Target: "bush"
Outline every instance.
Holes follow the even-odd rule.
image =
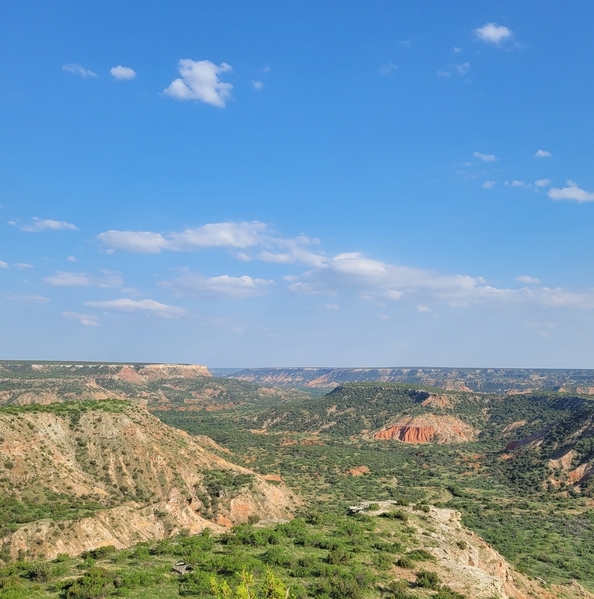
[[[426,588],[436,590],[440,589],[440,581],[438,576],[435,572],[425,571],[421,571],[417,573],[416,582],[417,585],[422,588]]]

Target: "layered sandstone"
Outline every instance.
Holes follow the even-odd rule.
[[[444,415],[424,414],[411,417],[404,417],[397,422],[377,431],[372,437],[377,440],[396,440],[408,443],[417,444],[435,442],[445,443],[462,442],[473,440],[478,432],[469,424],[454,416]]]

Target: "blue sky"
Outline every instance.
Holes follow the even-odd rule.
[[[340,1],[98,2],[2,2],[0,17],[0,357],[7,359],[57,359],[192,362],[216,366],[410,366],[593,367],[594,333],[593,213],[594,207],[594,125],[591,90],[594,71],[593,6],[585,2],[568,7],[553,1],[459,1],[454,8],[442,2]]]

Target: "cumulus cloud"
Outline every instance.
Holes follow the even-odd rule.
[[[69,63],[62,66],[62,69],[67,72],[77,75],[84,78],[96,78],[99,76],[92,71],[84,67],[78,63]]]
[[[44,278],[43,281],[47,285],[59,287],[97,287],[105,289],[120,287],[123,283],[121,276],[106,270],[102,270],[100,276],[94,276],[87,273],[66,272],[58,271],[52,275]]]
[[[68,256],[67,261],[72,262],[77,262],[77,259],[73,256]]]
[[[469,62],[465,62],[461,64],[456,64],[454,67],[457,73],[461,76],[466,74],[470,68],[470,64]]]
[[[225,275],[210,277],[205,277],[201,274],[185,271],[181,276],[171,281],[162,283],[162,286],[172,289],[177,296],[193,296],[211,298],[245,299],[266,294],[272,284],[272,281],[251,277],[246,275],[237,277]]]
[[[437,72],[437,76],[441,78],[447,78],[451,77],[451,73],[447,71],[439,70]]]
[[[509,186],[519,188],[523,188],[530,187],[530,184],[520,180],[512,180],[511,182],[506,180],[505,184]]]
[[[540,279],[526,275],[522,275],[522,276],[515,277],[515,281],[526,284],[538,284],[541,282]]]
[[[115,78],[119,80],[128,80],[136,78],[136,72],[132,68],[119,65],[111,68],[110,71],[111,75]]]
[[[85,326],[98,326],[97,317],[91,315],[72,312],[62,312],[62,317],[77,320],[81,324]]]
[[[17,269],[22,270],[34,268],[32,267],[34,266],[28,263],[15,263],[14,265]]]
[[[539,188],[541,188],[549,186],[551,184],[551,180],[549,179],[539,179],[535,181],[534,185]]]
[[[263,89],[264,85],[265,84],[261,81],[251,81],[251,83],[253,87],[256,91],[260,91]]]
[[[189,251],[203,248],[222,247],[243,249],[257,245],[267,230],[266,224],[256,221],[236,223],[232,222],[206,224],[197,228],[166,234],[151,232],[121,231],[112,230],[99,234],[98,238],[103,244],[112,249],[117,249],[141,253],[158,253],[163,250],[180,251]]]
[[[220,81],[220,75],[232,70],[231,66],[223,62],[219,66],[208,60],[196,61],[189,59],[181,59],[178,63],[178,69],[181,77],[173,81],[163,92],[167,95],[178,100],[197,100],[217,107],[224,108],[233,88],[232,84]]]
[[[540,149],[533,155],[536,157],[541,158],[545,158],[552,157],[552,153],[549,153],[551,152],[544,150]]]
[[[497,159],[495,155],[491,154],[486,154],[479,152],[474,152],[473,155],[477,158],[485,162],[493,162],[497,161]]]
[[[185,314],[185,310],[181,308],[161,303],[150,299],[134,300],[127,298],[121,298],[116,300],[104,301],[90,301],[84,302],[84,306],[103,309],[109,311],[136,312],[145,313],[149,315],[165,318],[176,318]]]
[[[578,309],[594,309],[594,291],[573,292],[558,288],[536,287],[538,281],[530,277],[530,284],[522,278],[517,281],[533,286],[518,289],[508,288],[498,288],[490,285],[481,277],[457,274],[445,274],[425,269],[391,264],[367,258],[358,253],[346,253],[327,258],[323,268],[317,268],[287,280],[289,290],[295,294],[310,295],[316,294],[335,295],[342,293],[355,293],[362,299],[374,301],[383,297],[411,301],[424,306],[431,302],[439,301],[455,307],[464,307],[474,304],[497,306],[510,305],[533,305],[553,308],[566,307]]]
[[[482,41],[496,45],[499,45],[513,37],[513,31],[506,27],[498,25],[497,23],[486,23],[485,25],[474,30],[474,35]]]
[[[0,259],[0,268],[3,269],[8,269],[8,265],[5,261],[1,261]]]
[[[492,189],[496,184],[496,182],[492,180],[487,180],[489,181],[485,181],[482,185],[482,188],[487,190]]]
[[[68,222],[49,219],[41,219],[35,216],[31,224],[22,226],[20,230],[27,232],[38,232],[46,230],[79,230],[76,226]]]
[[[547,196],[554,200],[562,200],[582,202],[587,202],[594,201],[594,193],[589,192],[579,187],[574,181],[568,180],[567,182],[567,186],[563,188],[553,188],[548,191]]]

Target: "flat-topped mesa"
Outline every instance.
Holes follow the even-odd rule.
[[[383,428],[372,435],[375,440],[397,440],[407,443],[417,444],[434,442],[445,443],[465,442],[474,439],[477,432],[472,426],[453,416],[439,416],[431,414],[427,414],[411,417],[406,417],[393,424]]]
[[[115,376],[119,379],[131,383],[138,384],[172,378],[193,378],[212,377],[212,375],[206,366],[200,365],[164,364],[151,364],[144,365],[139,368],[132,365],[123,365],[119,370]]]

